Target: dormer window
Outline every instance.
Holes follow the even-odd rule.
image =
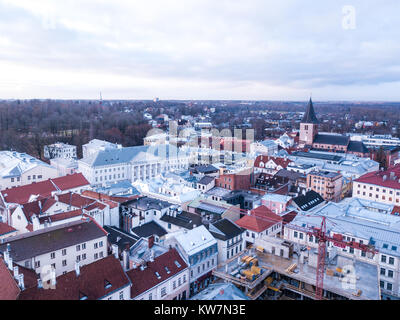
[[[112,286],[112,285],[108,280],[104,280],[104,288],[107,289],[111,288]]]

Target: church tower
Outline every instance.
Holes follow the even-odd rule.
[[[300,144],[301,146],[310,145],[313,143],[314,139],[318,132],[318,124],[319,122],[315,114],[312,99],[310,98],[308,106],[303,118],[300,124],[300,138],[299,136]]]

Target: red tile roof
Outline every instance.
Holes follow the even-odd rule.
[[[143,271],[139,268],[128,270],[127,274],[130,279],[132,283],[131,292],[131,297],[133,298],[139,295],[156,286],[160,283],[174,276],[178,273],[187,268],[187,265],[177,251],[173,248],[167,252],[155,258],[153,262],[148,262],[146,267]],[[154,272],[158,272],[160,276],[159,280]],[[168,274],[165,268],[166,267],[169,269],[170,273]],[[179,268],[175,263],[176,260],[180,265]]]
[[[400,215],[400,206],[394,206],[394,207],[391,213],[393,215]]]
[[[355,180],[357,182],[385,187],[396,189],[400,189],[400,165],[395,165],[397,166],[392,167],[385,171],[377,171],[370,173],[368,173]]]
[[[38,215],[41,213],[45,213],[50,207],[56,203],[56,201],[52,198],[45,198],[47,199],[38,200],[33,202],[29,202],[22,205],[22,210],[28,222],[31,222],[31,218],[34,214]],[[40,206],[42,206],[42,209],[40,209]]]
[[[47,220],[51,221],[52,222],[60,221],[70,219],[76,217],[82,216],[82,209],[77,209],[79,210],[74,210],[72,211],[55,214],[47,216],[40,217],[39,220],[40,224],[42,224]]]
[[[3,190],[1,192],[6,202],[11,203],[17,203],[22,204],[27,203],[32,195],[41,196],[37,199],[50,198],[52,193],[59,190],[64,191],[76,188],[91,185],[84,177],[80,172],[75,174],[69,175],[61,177],[27,185]]]
[[[16,283],[10,271],[7,267],[3,259],[4,258],[0,258],[0,300],[15,300],[17,299],[20,292],[20,289]]]
[[[86,186],[90,186],[90,182],[84,177],[82,173],[76,173],[74,174],[65,176],[53,179],[52,180],[53,183],[62,191],[64,191],[72,189]]]
[[[284,220],[283,218],[275,214],[271,210],[264,206],[260,206],[255,209],[251,210],[250,215],[246,215],[239,220],[235,222],[239,226],[246,229],[257,232],[257,233],[262,232],[274,225]]]
[[[3,235],[17,231],[17,230],[5,223],[1,223],[0,221],[0,236],[4,236]]]
[[[260,167],[260,163],[262,162],[265,164],[269,162],[271,160],[277,165],[275,166],[280,166],[285,169],[287,168],[288,164],[292,162],[291,160],[287,158],[276,157],[261,155],[257,157],[254,163],[254,167]]]
[[[80,277],[76,276],[75,270],[60,276],[56,279],[56,288],[51,290],[41,289],[36,287],[28,289],[22,292],[19,297],[20,300],[78,300],[84,296],[89,300],[96,300],[101,299],[115,291],[122,289],[131,284],[123,269],[119,261],[112,255],[105,258],[84,266],[80,267]],[[106,283],[110,283],[112,287],[106,288]]]
[[[6,202],[11,203],[17,203],[22,204],[27,203],[32,195],[40,195],[46,198],[51,196],[51,193],[57,191],[57,190],[50,180],[44,181],[23,186],[2,190],[1,192]]]
[[[65,204],[70,205],[77,208],[83,208],[87,207],[96,202],[96,200],[90,198],[84,197],[79,194],[69,192],[64,194],[58,195],[58,201]]]

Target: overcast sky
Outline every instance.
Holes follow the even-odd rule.
[[[40,0],[0,0],[0,98],[98,98],[101,90],[104,99],[200,99],[307,100],[311,92],[314,100],[385,100],[400,101],[400,0],[351,0],[347,1],[271,0],[107,0],[52,1]],[[342,9],[347,5],[353,6],[355,13]]]

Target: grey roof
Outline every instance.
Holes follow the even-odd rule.
[[[207,185],[211,183],[211,182],[215,180],[215,178],[213,177],[208,176],[204,176],[198,183],[198,184]]]
[[[96,239],[106,236],[105,231],[94,222],[88,219],[84,221],[80,220],[59,226],[40,230],[5,239],[4,244],[0,245],[0,253],[5,251],[8,243],[10,243],[11,249],[11,256],[16,262],[32,258],[33,257],[62,249],[71,246]]]
[[[333,154],[320,153],[314,152],[310,152],[296,151],[292,153],[292,156],[308,158],[323,160],[332,161],[338,162],[344,159],[344,157],[331,153]]]
[[[138,227],[132,228],[131,231],[134,235],[136,235],[140,237],[147,238],[153,235],[158,235],[156,236],[161,237],[167,234],[166,230],[160,226],[160,225],[153,221],[152,221]]]
[[[309,190],[305,195],[301,195],[293,199],[293,200],[299,208],[303,211],[307,211],[324,202],[325,201],[320,194],[319,194],[313,190]]]
[[[359,141],[350,141],[348,147],[348,151],[363,153],[369,153],[369,151],[367,147],[365,146],[363,142]]]
[[[313,143],[327,144],[332,145],[337,145],[346,146],[349,144],[350,138],[350,137],[342,135],[319,134],[317,134],[315,138]]]
[[[215,167],[211,165],[201,165],[194,168],[193,167],[193,171],[201,173],[209,173],[218,172],[218,168]]]
[[[218,239],[223,240],[225,241],[233,238],[243,233],[245,231],[244,230],[229,220],[224,218],[214,223],[209,226],[209,230],[214,237]]]
[[[313,106],[312,99],[310,98],[306,111],[301,122],[302,123],[311,123],[318,124],[319,122],[315,114],[314,108]]]
[[[124,250],[128,246],[129,248],[133,246],[139,239],[140,238],[134,235],[130,234],[129,234],[122,230],[116,227],[110,226],[104,226],[103,228],[108,232],[108,236],[107,236],[109,244],[116,244],[119,248],[120,250]]]
[[[163,215],[160,220],[167,223],[170,223],[177,226],[190,230],[194,228],[203,224],[201,216],[200,216],[196,214],[184,211],[181,213],[176,215],[175,217],[167,214]]]
[[[157,199],[148,197],[141,197],[136,199],[135,199],[127,201],[128,202],[123,203],[123,206],[128,207],[130,207],[141,210],[161,210],[169,207],[174,205],[171,203]]]
[[[144,162],[149,161],[156,158],[176,158],[178,154],[178,150],[175,146],[171,145],[159,145],[155,146],[141,146],[127,147],[119,149],[110,149],[102,150],[80,160],[81,161],[91,166],[96,166],[115,165],[132,162],[132,161],[139,162]]]
[[[305,178],[305,175],[301,173],[293,171],[292,171],[285,169],[280,169],[275,175],[275,177],[286,178],[287,178],[290,180],[295,180],[303,178]]]

